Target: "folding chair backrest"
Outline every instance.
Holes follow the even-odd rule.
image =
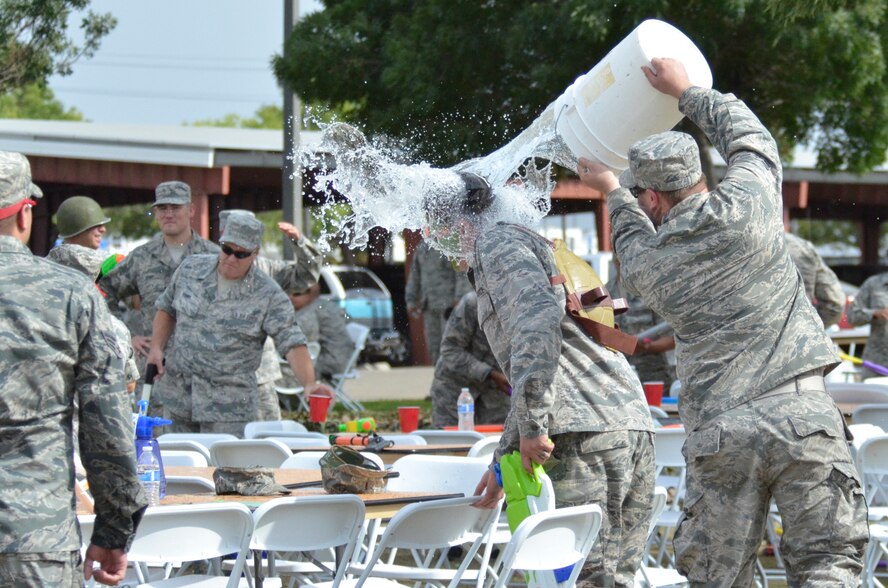
[[[301,431],[260,431],[253,437],[259,439],[266,438],[285,439],[283,438],[313,439],[321,441],[326,441],[329,439],[328,435],[319,432]]]
[[[242,440],[219,441],[210,448],[211,456],[213,465],[219,467],[251,467],[255,466],[277,468],[288,458],[293,454],[286,444],[272,439],[244,439]]]
[[[395,445],[428,445],[425,439],[419,436],[408,434],[388,434],[384,433],[380,435],[387,440],[391,440],[395,442]]]
[[[484,434],[476,431],[459,431],[437,430],[417,430],[410,433],[412,435],[422,437],[430,445],[465,444],[473,444],[486,438]]]
[[[532,571],[538,574],[551,574],[550,570],[560,569],[573,565],[573,569],[568,580],[556,584],[554,575],[542,585],[574,586],[586,558],[599,533],[602,514],[599,505],[582,505],[542,512],[528,517],[519,525],[505,549],[497,573],[495,588],[502,588],[508,584],[515,570]]]
[[[286,460],[280,467],[283,469],[320,469],[319,459],[327,452],[319,451],[299,451]],[[381,457],[374,453],[370,452],[363,452],[362,455],[377,464],[381,470],[385,469],[385,465]]]
[[[856,407],[853,411],[851,417],[851,422],[853,425],[864,424],[868,424],[876,426],[880,428],[884,431],[888,432],[888,404],[863,404]]]
[[[467,454],[468,457],[488,457],[492,456],[499,444],[502,435],[494,435],[492,436],[487,436],[483,439],[475,443],[469,450]]]
[[[128,554],[129,561],[136,563],[150,562],[155,563],[187,562],[217,558],[234,553],[238,554],[229,579],[221,578],[229,588],[233,588],[239,584],[253,529],[253,519],[249,509],[241,503],[214,503],[210,504],[182,505],[147,508]],[[164,582],[152,582],[151,586],[163,586]],[[179,577],[170,582],[183,581]],[[195,575],[188,579],[200,580]]]
[[[652,509],[651,521],[649,527],[649,536],[654,533],[657,527],[657,522],[666,508],[668,494],[667,489],[661,486],[656,486],[651,505]]]
[[[177,440],[163,439],[162,436],[157,438],[158,443],[161,451],[167,450],[178,451],[187,451],[198,452],[206,459],[207,463],[211,462],[209,446],[199,442],[191,440]]]
[[[188,494],[215,493],[215,486],[213,482],[205,478],[197,476],[166,476],[166,495]]]
[[[170,466],[187,467],[207,467],[209,463],[208,459],[200,452],[192,450],[178,450],[168,449],[165,447],[161,447],[161,455],[164,467]]]
[[[400,458],[392,465],[392,470],[399,473],[398,477],[389,479],[387,483],[387,491],[400,491],[454,493],[458,492],[471,497],[477,485],[488,468],[490,460],[484,457],[478,458],[414,454]]]
[[[888,386],[877,384],[850,382],[826,382],[827,391],[836,403],[888,403]]]
[[[280,443],[292,451],[299,451],[306,448],[313,449],[328,447],[330,446],[329,438],[311,437],[274,436],[266,438],[266,440],[272,440]]]
[[[857,461],[857,466],[863,481],[865,495],[870,506],[888,504],[888,482],[885,478],[888,474],[888,434],[871,437],[863,442],[858,449],[856,457]]]
[[[249,439],[260,437],[259,433],[301,432],[306,432],[307,430],[303,424],[292,420],[276,420],[274,421],[258,421],[250,422],[245,425],[244,438]]]
[[[660,428],[655,431],[655,473],[657,480],[655,484],[666,487],[674,487],[676,491],[675,499],[669,507],[673,510],[679,510],[684,496],[686,473],[686,463],[682,452],[682,448],[687,437],[685,430],[681,427],[674,428]]]
[[[338,559],[339,563],[334,581],[337,585],[344,574],[363,527],[365,512],[363,501],[355,495],[342,494],[290,497],[278,498],[262,505],[253,513],[254,531],[250,546],[252,550],[284,552],[309,552],[326,548],[345,547]]]

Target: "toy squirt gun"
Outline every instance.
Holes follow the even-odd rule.
[[[329,439],[331,445],[350,446],[364,446],[373,451],[378,451],[394,445],[394,441],[385,439],[376,433],[376,425],[375,421],[372,417],[354,420],[339,424],[339,434],[330,434]]]

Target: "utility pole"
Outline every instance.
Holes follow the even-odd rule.
[[[301,126],[301,106],[299,98],[287,87],[283,85],[283,98],[284,138],[282,156],[282,185],[281,203],[284,221],[291,223],[303,232],[302,181],[302,170],[293,160],[293,155],[299,144],[299,133]],[[284,0],[284,45],[291,34],[299,18],[299,0]],[[283,254],[285,259],[294,260],[294,248],[289,238],[283,237]]]

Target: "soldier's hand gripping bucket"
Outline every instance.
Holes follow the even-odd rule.
[[[324,488],[328,493],[335,494],[345,493],[362,494],[380,493],[385,490],[386,482],[386,472],[380,469],[377,464],[349,447],[334,445],[319,460]]]

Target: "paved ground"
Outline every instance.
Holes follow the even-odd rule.
[[[388,400],[403,400],[422,399],[428,396],[433,377],[434,367],[428,366],[391,368],[386,362],[361,366],[358,379],[348,380],[345,385],[345,391],[353,398],[359,401]]]

